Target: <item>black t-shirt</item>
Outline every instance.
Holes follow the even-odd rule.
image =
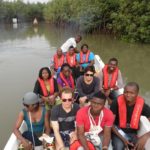
[[[113,102],[110,108],[111,110],[116,116],[114,124],[118,126],[119,126],[119,119],[118,106],[118,102],[117,101],[113,101]],[[127,109],[127,122],[129,125],[131,120],[133,109],[134,111],[134,106],[136,105],[130,106],[126,105]],[[150,107],[146,104],[144,103],[143,109],[141,115],[146,116],[148,118],[150,118]],[[122,130],[126,133],[135,133],[138,131],[136,129],[126,128],[124,129],[123,127]]]
[[[76,114],[77,112],[80,108],[78,104],[74,103],[72,106],[72,107],[71,111],[67,113],[62,107],[62,105],[60,104],[53,107],[51,113],[51,121],[58,121],[59,125],[59,130],[62,131],[74,130],[75,128],[75,120]]]
[[[39,81],[37,80],[35,84],[35,86],[33,92],[37,94],[39,94],[43,96],[43,94]],[[54,79],[54,93],[60,91],[58,89],[58,85],[56,79]]]

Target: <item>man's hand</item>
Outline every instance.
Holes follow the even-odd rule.
[[[87,96],[83,96],[85,97],[80,97],[79,101],[81,105],[84,104],[87,99]]]
[[[106,90],[105,89],[104,93],[106,97],[108,97],[110,93],[110,89]]]
[[[144,150],[144,147],[147,141],[150,137],[149,133],[147,133],[145,134],[139,138],[135,146],[135,149],[138,150]]]

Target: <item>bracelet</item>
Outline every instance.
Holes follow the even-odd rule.
[[[103,145],[102,150],[106,150],[105,149],[107,150],[108,148],[108,146],[104,146]]]

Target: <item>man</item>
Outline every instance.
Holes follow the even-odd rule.
[[[138,138],[137,137],[137,131],[139,128],[140,115],[146,116],[150,121],[150,107],[144,103],[144,99],[142,97],[138,96],[139,89],[139,85],[137,83],[133,82],[128,82],[124,89],[124,94],[119,96],[117,99],[117,101],[114,101],[111,106],[111,109],[115,116],[115,124],[113,128],[113,134],[114,132],[112,139],[113,148],[116,150],[124,150],[125,147],[130,147],[137,150],[144,150],[144,146],[148,138],[150,138],[150,132],[149,132]]]
[[[123,82],[121,73],[118,67],[118,60],[115,58],[111,58],[108,63],[109,64],[105,65],[102,71],[102,73],[100,73],[100,90],[104,93],[108,100],[108,104],[111,104],[113,100],[116,100],[117,98],[117,90],[123,88]]]
[[[68,63],[69,64],[72,71],[72,76],[73,74],[74,79],[76,79],[76,54],[73,46],[70,46],[68,52],[66,54],[66,63]]]
[[[87,139],[91,141],[97,148],[105,150],[108,150],[109,142],[110,144],[111,134],[111,128],[113,124],[114,118],[113,113],[108,109],[104,107],[106,99],[106,96],[102,93],[99,90],[99,92],[94,94],[92,99],[90,100],[91,104],[90,106],[87,106],[80,109],[77,113],[76,119],[77,125],[77,132],[78,138],[81,144],[81,145],[84,149],[85,150],[90,150],[88,146],[87,145]],[[97,137],[95,140],[98,142],[93,141],[92,139],[92,135],[97,135]],[[98,141],[97,139],[98,137],[99,139]],[[100,140],[100,136],[101,138],[101,140]]]
[[[79,104],[80,102],[81,106],[84,106],[86,102],[88,102],[93,96],[93,95],[99,91],[99,86],[100,82],[98,77],[94,76],[95,70],[94,66],[87,66],[89,67],[85,68],[84,75],[79,77],[77,80],[77,85],[76,85],[79,97],[80,97],[79,100]]]
[[[77,66],[79,71],[77,72],[79,72],[79,76],[82,75],[83,75],[84,71],[85,68],[89,66],[93,66],[94,64],[94,56],[93,52],[92,52],[88,49],[88,45],[87,44],[83,44],[81,47],[80,53],[78,53],[76,57],[77,61]]]
[[[59,48],[58,48],[56,53],[53,57],[50,64],[50,69],[55,71],[57,74],[58,75],[60,71],[61,66],[63,65],[65,61],[65,57],[64,54],[63,54],[61,49]],[[54,74],[53,71],[52,74]]]
[[[71,45],[72,46],[73,46],[75,50],[75,52],[79,52],[77,50],[77,43],[78,43],[82,40],[82,36],[81,35],[77,35],[74,39],[73,37],[71,38],[70,38],[60,47],[63,53],[66,53]]]
[[[74,103],[73,102],[73,93],[71,88],[67,87],[63,88],[60,94],[62,95],[60,95],[62,102],[63,103],[53,107],[51,114],[51,124],[54,131],[55,140],[56,150],[60,150],[65,148],[63,147],[69,147],[70,143],[71,143],[77,138],[76,136],[75,119],[76,114],[79,109],[79,108],[78,104]]]

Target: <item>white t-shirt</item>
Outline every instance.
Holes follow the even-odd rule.
[[[61,49],[63,53],[67,52],[70,46],[74,46],[72,47],[76,48],[77,44],[75,40],[75,38],[69,38],[61,47]]]

